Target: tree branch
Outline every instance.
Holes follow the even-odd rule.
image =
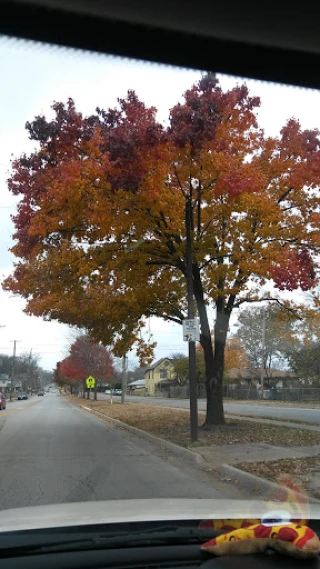
[[[174,171],[178,184],[180,190],[184,198],[186,199],[186,196],[185,191],[181,183],[180,179],[178,175],[177,169],[174,163],[173,166]]]
[[[244,277],[243,271],[239,268],[238,273],[238,274],[234,282],[233,287],[233,288],[238,287],[240,288],[245,282],[248,277]],[[236,293],[232,293],[234,294],[230,294],[227,304],[227,310],[231,313],[232,310],[235,306]]]
[[[210,219],[204,227],[202,231],[201,232],[201,237],[203,236],[205,232],[209,227],[212,222],[216,219],[216,217],[212,217],[214,218]]]
[[[231,253],[229,254],[223,254],[211,257],[201,265],[200,264],[199,269],[200,271],[208,265],[213,261],[215,260],[217,261],[221,259],[231,259],[234,254],[235,253]]]
[[[281,195],[277,201],[277,204],[279,204],[286,199],[286,198],[293,189],[294,188],[289,188],[289,189],[285,191],[285,192],[282,196]]]
[[[153,310],[153,309],[149,311],[149,313],[151,316],[155,316],[162,319],[171,321],[179,324],[182,325],[182,319],[181,319],[168,315],[162,313],[161,315],[157,310]]]
[[[292,314],[298,319],[302,321],[304,319],[298,315],[297,314],[294,308],[290,308],[290,307],[284,305],[278,298],[272,297],[264,297],[266,298],[254,299],[243,299],[234,304],[234,308],[239,308],[240,305],[246,302],[249,303],[259,303],[265,301],[271,302],[269,301],[275,302],[283,309]]]
[[[197,201],[198,205],[197,212],[197,225],[198,235],[201,239],[201,182],[199,178],[198,183],[198,196]]]

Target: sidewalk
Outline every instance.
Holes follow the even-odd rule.
[[[285,474],[288,479],[299,480],[306,493],[311,501],[320,499],[320,449],[319,445],[292,447],[285,448],[261,443],[252,443],[248,444],[238,444],[204,447],[197,447],[196,451],[205,460],[212,471],[219,474],[226,482],[235,481],[253,492],[261,491],[268,493],[267,486],[269,480],[274,484],[280,474]]]
[[[293,459],[310,457],[314,457],[320,455],[320,449],[319,445],[305,446],[295,446],[287,448],[263,443],[252,443],[248,444],[236,443],[235,444],[199,447],[196,448],[196,452],[200,454],[208,463],[212,467],[216,467],[222,464],[227,464],[234,465],[240,462],[261,462],[278,460],[283,459]]]
[[[225,413],[225,417],[232,419],[242,420],[262,424],[280,426],[297,429],[303,430],[314,431],[320,432],[320,426],[309,424],[311,423],[299,423],[288,421],[284,421],[276,419],[269,419],[257,418],[249,417],[245,415],[238,415],[229,413]]]

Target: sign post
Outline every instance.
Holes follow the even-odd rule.
[[[185,323],[184,341],[188,341],[189,367],[190,408],[190,434],[191,442],[198,441],[198,390],[196,374],[196,350],[195,341],[199,340],[197,337],[197,324],[195,323],[194,312],[193,268],[193,255],[192,236],[193,222],[192,218],[193,212],[191,194],[186,201],[185,217],[186,229],[186,267],[187,293],[188,319],[184,321]]]
[[[183,329],[183,340],[188,342],[189,354],[189,378],[190,400],[190,421],[191,441],[193,442],[198,440],[198,406],[197,404],[198,392],[196,376],[196,355],[195,342],[200,340],[200,333],[199,318],[189,318],[182,321]]]
[[[88,390],[89,388],[89,398],[91,402],[91,392],[92,388],[94,388],[96,384],[96,381],[94,377],[90,375],[89,375],[86,380],[86,386]],[[90,404],[92,408],[92,403],[90,403]]]

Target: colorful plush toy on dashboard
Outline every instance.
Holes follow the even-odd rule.
[[[279,486],[270,496],[266,504],[267,510],[263,518],[229,519],[205,521],[200,524],[201,527],[208,527],[225,532],[202,545],[202,550],[218,556],[227,555],[253,554],[272,549],[285,554],[300,558],[314,557],[320,553],[320,541],[315,532],[307,526],[309,514],[309,502],[299,483],[286,477],[282,477],[278,480]]]

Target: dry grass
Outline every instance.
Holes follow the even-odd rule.
[[[190,446],[189,412],[185,410],[178,410],[166,407],[148,405],[135,403],[122,405],[118,404],[111,405],[109,401],[94,401],[90,402],[76,397],[70,397],[71,401],[79,405],[91,406],[94,410],[99,411],[109,416],[146,431],[152,434],[185,447]],[[218,446],[224,444],[247,443],[265,443],[278,446],[300,446],[320,444],[320,432],[316,432],[264,424],[255,423],[243,420],[227,419],[226,425],[214,427],[209,430],[199,429],[199,441],[191,446]],[[199,426],[203,423],[204,415],[199,413]]]
[[[278,480],[279,475],[284,474],[290,478],[297,480],[299,480],[307,494],[315,497],[319,500],[320,496],[320,487],[319,483],[320,469],[320,454],[316,457],[312,457],[289,459],[283,459],[271,461],[247,462],[239,463],[233,466],[260,477],[274,481]]]

